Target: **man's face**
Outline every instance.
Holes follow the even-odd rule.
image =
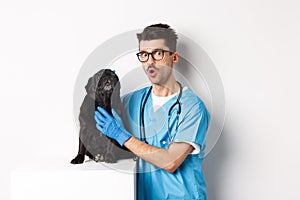
[[[177,53],[172,55],[168,52],[165,52],[162,60],[157,61],[153,59],[153,58],[150,54],[148,61],[142,63],[143,68],[150,81],[155,84],[159,84],[162,85],[166,84],[172,74],[173,67],[174,63],[178,61]],[[150,53],[154,51],[159,49],[164,50],[168,50],[169,52],[169,49],[165,44],[164,39],[157,39],[153,40],[141,40],[140,43],[140,52],[146,52]],[[175,60],[174,56],[176,56]]]

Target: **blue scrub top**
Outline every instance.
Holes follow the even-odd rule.
[[[193,199],[206,200],[206,186],[202,171],[202,163],[204,155],[205,145],[205,137],[209,122],[210,116],[203,102],[189,89],[184,89],[180,100],[181,108],[181,113],[179,116],[178,130],[176,132],[176,120],[178,105],[171,110],[170,127],[172,142],[193,142],[200,146],[200,154],[189,154],[185,160],[174,173],[170,173],[151,164],[141,159],[137,168],[139,173],[137,182],[138,194],[138,200],[178,199]],[[145,105],[144,114],[144,119],[146,139],[149,145],[155,146],[161,148],[167,149],[170,143],[168,135],[168,112],[171,106],[175,103],[177,96],[175,96],[154,112],[151,93]],[[150,87],[147,87],[123,96],[122,99],[125,110],[125,123],[128,131],[136,137],[140,139],[141,133],[141,123],[142,105],[148,92]]]

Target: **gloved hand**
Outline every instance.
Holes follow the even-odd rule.
[[[113,115],[116,117],[117,121],[104,109],[102,107],[98,106],[96,111],[94,117],[96,121],[96,125],[97,129],[107,136],[114,139],[122,146],[123,146],[126,141],[131,137],[131,134],[125,130],[121,119],[119,115],[113,110],[112,111]],[[117,123],[118,120],[120,124]]]
[[[116,122],[119,126],[120,128],[125,129],[125,127],[121,118],[117,112],[116,113],[115,109],[110,110],[112,111],[112,115]]]

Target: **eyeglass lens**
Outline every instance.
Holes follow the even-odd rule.
[[[148,52],[141,52],[137,54],[139,59],[141,62],[145,62],[148,61],[149,57],[149,54],[151,54],[152,58],[157,61],[160,60],[162,60],[164,56],[164,50],[154,50],[154,51],[150,53]]]

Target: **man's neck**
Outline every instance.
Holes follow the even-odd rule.
[[[171,95],[179,91],[180,90],[180,86],[179,85],[176,81],[176,80],[172,81],[171,83],[163,85],[157,84],[152,84],[153,91],[156,96],[160,96],[163,97]]]

